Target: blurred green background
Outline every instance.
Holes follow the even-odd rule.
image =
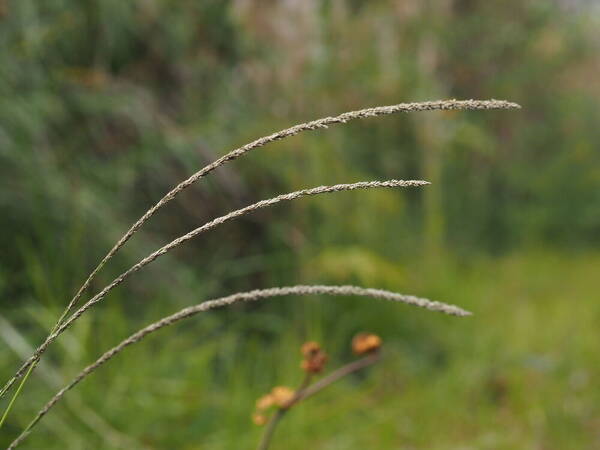
[[[319,340],[331,355],[330,368],[351,360],[349,341],[356,331],[372,331],[384,338],[386,359],[365,373],[342,381],[290,413],[276,433],[273,449],[600,449],[600,355],[598,351],[600,240],[600,9],[594,1],[472,0],[221,0],[53,0],[0,0],[0,375],[4,382],[43,338],[88,273],[126,229],[171,187],[233,148],[295,123],[374,105],[451,98],[501,98],[521,103],[523,110],[406,114],[359,121],[297,136],[255,151],[201,180],[154,217],[92,284],[95,292],[147,253],[210,219],[263,198],[306,187],[374,179],[423,178],[433,182],[428,188],[344,193],[305,199],[257,212],[203,235],[136,274],[55,343],[26,387],[0,436],[0,446],[6,446],[57,389],[100,354],[146,324],[188,305],[241,290],[299,283],[355,284],[388,289],[454,303],[475,312],[471,319],[448,317],[400,305],[350,298],[289,298],[213,312],[174,326],[125,351],[78,387],[44,419],[22,448],[41,449],[213,449],[254,448],[262,431],[249,420],[256,399],[275,385],[296,386],[301,380],[299,346],[307,339]]]

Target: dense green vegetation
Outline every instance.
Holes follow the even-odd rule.
[[[47,333],[83,279],[130,224],[175,184],[234,147],[297,122],[369,106],[443,98],[504,98],[523,104],[520,111],[423,113],[368,120],[297,136],[258,150],[203,179],[156,216],[103,272],[92,288],[98,291],[119,272],[164,243],[220,214],[266,197],[304,187],[372,179],[425,178],[434,184],[420,192],[387,191],[343,193],[278,206],[215,229],[135,275],[58,341],[28,384],[0,438],[6,446],[49,396],[96,356],[140,327],[182,307],[239,290],[295,283],[351,283],[390,289],[455,303],[475,312],[474,318],[458,319],[362,299],[286,299],[212,313],[164,331],[114,360],[69,395],[70,401],[53,411],[31,437],[26,448],[252,448],[261,432],[249,420],[255,399],[274,385],[300,382],[298,345],[307,338],[319,340],[340,363],[351,357],[347,345],[354,332],[368,329],[383,337],[388,355],[382,365],[311,400],[288,417],[278,433],[287,448],[513,448],[576,449],[600,446],[597,378],[600,364],[595,345],[600,318],[597,272],[600,261],[600,98],[598,10],[562,7],[559,3],[516,0],[364,1],[146,1],[0,0],[0,343],[0,378],[4,381]]]

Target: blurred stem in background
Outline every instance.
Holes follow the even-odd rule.
[[[423,195],[424,213],[424,220],[423,232],[425,256],[430,264],[436,265],[440,263],[445,253],[445,231],[446,226],[442,204],[444,187],[443,180],[443,168],[445,155],[450,143],[449,128],[448,121],[436,113],[427,117],[415,118],[416,136],[416,141],[422,154],[422,175],[432,180],[432,189]],[[431,29],[423,32],[417,44],[416,53],[417,70],[420,75],[417,83],[416,92],[421,96],[436,95],[442,98],[448,98],[448,89],[444,85],[439,73],[440,69],[440,38],[434,31],[448,21],[451,16],[452,0],[444,0],[435,2],[425,2],[426,15],[431,25]]]

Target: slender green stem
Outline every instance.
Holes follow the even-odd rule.
[[[32,372],[39,361],[39,358],[32,363],[19,384],[13,396],[7,406],[0,420],[0,429],[2,428],[15,402],[22,390]],[[53,328],[50,334],[53,334],[56,330],[62,323],[71,309],[66,308],[62,314],[58,321]],[[8,390],[7,386],[1,393],[0,397]]]
[[[28,370],[19,384],[19,385],[13,396],[9,402],[0,420],[0,430],[5,422],[15,402],[27,380],[36,365],[36,362],[30,366]]]

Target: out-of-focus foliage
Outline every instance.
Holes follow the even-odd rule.
[[[575,302],[582,305],[581,318],[594,319],[583,312],[597,291],[583,275],[598,259],[584,255],[600,246],[600,69],[599,10],[591,2],[515,0],[326,0],[88,0],[0,0],[0,312],[34,345],[50,327],[86,275],[130,224],[175,184],[234,147],[291,124],[368,106],[443,98],[503,98],[522,104],[522,111],[427,113],[366,120],[302,135],[259,149],[196,184],[155,217],[100,277],[94,288],[165,242],[229,210],[278,193],[323,184],[387,178],[424,178],[434,183],[422,192],[360,192],[305,200],[265,210],[203,236],[133,277],[58,342],[49,360],[65,378],[136,328],[178,307],[242,289],[297,282],[358,283],[469,304],[477,313],[476,325],[451,324],[406,310],[378,309],[361,301],[283,302],[219,313],[165,333],[156,359],[150,344],[113,363],[86,384],[83,398],[115,426],[154,448],[231,448],[233,438],[255,440],[248,417],[256,391],[294,377],[297,361],[286,353],[306,336],[339,347],[361,326],[370,326],[387,341],[391,335],[413,350],[386,372],[386,388],[370,387],[358,401],[349,394],[339,410],[320,405],[322,424],[365,401],[379,443],[348,432],[346,442],[325,439],[338,433],[315,422],[312,413],[291,425],[297,447],[340,448],[397,448],[402,441],[416,448],[447,448],[456,442],[480,448],[555,448],[568,448],[566,436],[580,436],[573,449],[592,445],[599,412],[576,391],[599,368],[582,336],[576,351],[565,360],[546,333],[528,347],[531,330],[566,314]],[[582,291],[570,300],[535,284],[539,254],[510,259],[510,251],[537,251],[541,246],[578,260],[579,272],[569,272]],[[79,421],[76,406],[57,412],[34,445],[51,435],[57,449],[87,439],[109,445]],[[411,384],[408,404],[415,415],[394,427],[388,423],[403,401],[378,409],[372,399],[398,395],[396,375],[401,368],[409,371],[399,379]],[[483,394],[491,396],[480,421],[453,433],[433,433],[452,412],[469,410]],[[38,378],[31,383],[11,422],[10,433],[21,427],[50,392]],[[461,272],[452,261],[480,261],[503,253],[503,285],[493,290],[493,261],[479,275],[477,263]],[[2,334],[0,374],[8,375],[18,363],[15,343]],[[503,343],[501,328],[517,310],[522,330]],[[500,318],[487,295],[500,303],[509,295],[515,309],[503,308]],[[558,280],[562,274],[560,257],[543,273]],[[520,295],[548,319],[518,307]],[[437,387],[406,379],[424,372]],[[577,385],[567,399],[558,392],[566,382]],[[554,325],[567,337],[574,320]],[[499,423],[515,432],[504,438],[498,434]],[[541,379],[550,381],[532,393],[527,388]],[[541,307],[548,294],[553,300],[551,312]],[[133,407],[122,405],[133,394]],[[459,357],[464,340],[471,342]]]

